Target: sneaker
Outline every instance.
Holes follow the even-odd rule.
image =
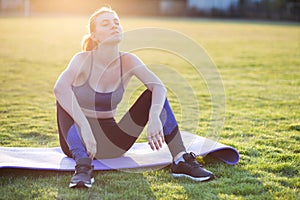
[[[94,167],[91,164],[91,159],[89,158],[82,158],[77,161],[74,174],[69,185],[70,188],[91,188],[93,183],[94,183],[93,171]]]
[[[195,181],[206,181],[214,179],[215,177],[212,172],[209,171],[201,167],[203,166],[196,161],[196,156],[195,154],[191,152],[192,153],[187,153],[183,155],[184,161],[185,162],[181,161],[177,164],[176,165],[174,161],[171,167],[171,172],[173,177],[186,177],[191,179]]]

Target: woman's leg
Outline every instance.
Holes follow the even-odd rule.
[[[163,110],[160,117],[161,117],[161,121],[164,122],[163,125],[163,129],[165,140],[171,153],[174,160],[175,160],[181,156],[185,153],[186,153],[186,149],[183,143],[181,136],[176,119],[175,118],[173,111],[172,111],[167,99],[166,99]]]
[[[74,122],[72,118],[61,106],[58,102],[56,102],[57,108],[57,122],[59,137],[60,145],[62,150],[68,157],[72,157],[72,153],[70,152],[69,147],[66,140],[70,127],[74,124]]]
[[[72,156],[75,160],[76,161],[81,158],[88,158],[88,155],[85,147],[82,141],[82,140],[79,135],[79,130],[78,128],[74,123],[70,128],[67,135],[66,141],[69,147],[69,150],[72,154]]]
[[[96,158],[108,157],[111,155],[115,157],[116,155],[120,156],[132,146],[141,133],[148,121],[152,98],[152,92],[149,90],[145,90],[140,96],[120,121],[118,124],[111,121],[105,122],[105,120],[89,120],[97,141],[97,150],[98,150]],[[75,157],[75,159],[86,156],[83,152],[85,148],[79,136],[79,130],[74,126],[74,122],[72,119],[58,104],[58,121],[61,145],[65,153],[70,157]],[[175,118],[167,99],[166,100],[160,117],[163,125],[163,130],[166,142],[173,157],[176,158],[181,153],[186,151],[182,141],[181,135]],[[108,154],[104,151],[111,151]],[[106,136],[102,137],[102,133]],[[113,147],[111,149],[107,146]]]
[[[149,111],[151,106],[152,98],[152,92],[149,90],[145,90],[129,110],[120,121],[118,124],[122,131],[133,138],[137,138],[140,134],[148,121],[149,115]],[[165,140],[174,159],[179,153],[186,152],[185,146],[184,147],[180,132],[178,128],[178,125],[167,99],[166,99],[160,118],[163,125],[163,129]],[[132,140],[132,145],[135,140]]]
[[[63,151],[68,157],[72,157],[76,160],[77,160],[82,157],[84,158],[87,157],[86,149],[80,137],[78,128],[74,123],[74,121],[70,115],[62,108],[58,102],[57,103],[57,119],[60,144]]]
[[[68,187],[74,188],[72,187],[91,187],[94,181],[93,174],[93,166],[91,165],[92,159],[88,158],[85,147],[82,142],[81,137],[80,139],[78,130],[74,122],[70,115],[60,106],[57,101],[57,120],[60,143],[63,152],[69,157],[73,157],[76,161],[75,172]]]

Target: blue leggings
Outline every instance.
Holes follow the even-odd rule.
[[[97,153],[95,157],[97,159],[118,157],[125,153],[134,143],[143,130],[148,121],[149,112],[151,105],[152,92],[149,90],[145,90],[140,96],[121,120],[117,123],[114,118],[105,119],[87,118],[92,129],[92,131],[97,142]],[[63,150],[68,156],[73,157],[76,161],[80,158],[88,157],[85,147],[80,137],[80,130],[73,120],[68,118],[70,117],[62,108],[58,103],[58,110],[57,115],[60,139],[61,146]],[[166,100],[163,109],[160,115],[161,120],[163,125],[163,129],[165,140],[173,157],[174,157],[179,153],[186,150],[183,144],[175,117],[171,109],[167,99]]]

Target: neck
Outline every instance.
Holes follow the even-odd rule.
[[[95,66],[107,67],[112,66],[112,64],[118,60],[119,54],[119,46],[114,44],[100,44],[96,50],[94,50],[94,56]]]

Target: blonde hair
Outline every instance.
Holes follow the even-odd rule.
[[[85,35],[82,40],[81,46],[83,51],[90,51],[94,49],[98,46],[98,43],[91,39],[91,33],[95,31],[95,21],[98,16],[104,13],[110,12],[108,13],[114,13],[116,16],[117,14],[111,7],[107,6],[103,6],[92,14],[88,21],[88,34]]]

